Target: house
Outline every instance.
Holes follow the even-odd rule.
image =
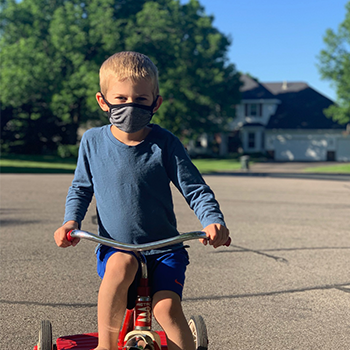
[[[228,139],[228,151],[232,150],[232,145],[239,134],[243,150],[245,154],[258,153],[265,153],[277,161],[350,161],[350,143],[349,126],[340,125],[324,115],[324,109],[328,108],[334,102],[316,91],[304,82],[261,83],[246,75],[241,75],[242,84],[241,88],[242,100],[236,111],[236,117],[230,126],[231,133]]]

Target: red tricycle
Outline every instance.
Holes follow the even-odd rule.
[[[125,244],[84,231],[80,230],[71,230],[66,237],[72,241],[75,237],[90,240],[96,243],[128,251],[138,252],[139,260],[141,267],[141,276],[134,310],[127,310],[124,319],[119,335],[118,344],[118,350],[167,350],[167,340],[164,331],[152,331],[152,305],[148,283],[148,274],[146,260],[142,252],[148,250],[155,249],[182,242],[195,239],[206,239],[206,233],[199,231],[184,233],[178,236],[150,243],[134,245],[135,244]],[[98,333],[93,333],[65,336],[59,337],[54,345],[52,337],[52,326],[50,321],[46,320],[41,323],[38,345],[34,346],[34,350],[67,350],[71,349],[80,350],[91,350],[97,347],[98,343]],[[188,323],[193,335],[196,350],[204,350],[208,349],[208,342],[207,331],[205,323],[201,316],[192,316]],[[226,245],[230,245],[230,237]]]

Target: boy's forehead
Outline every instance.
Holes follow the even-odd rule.
[[[114,90],[114,92],[132,90],[135,92],[145,94],[151,94],[153,89],[153,85],[151,81],[149,79],[141,78],[136,80],[131,78],[119,79],[115,76],[111,75],[107,78],[109,78],[108,89]]]

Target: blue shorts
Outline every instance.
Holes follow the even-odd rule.
[[[182,300],[182,293],[185,280],[185,274],[186,268],[189,263],[189,257],[185,248],[181,248],[167,253],[151,255],[146,255],[149,285],[151,292],[151,298],[157,291],[169,290],[177,293]],[[133,255],[136,257],[135,253],[120,250],[106,246],[101,246],[97,251],[97,271],[101,279],[103,279],[108,259],[115,253],[119,251]],[[135,301],[137,297],[137,289],[141,275],[141,269],[140,266],[133,282],[130,287],[128,293],[127,309],[133,309],[135,305]]]

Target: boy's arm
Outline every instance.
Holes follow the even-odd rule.
[[[206,232],[209,239],[209,244],[216,248],[226,243],[229,236],[229,231],[226,226],[222,212],[213,192],[205,182],[198,170],[192,162],[189,157],[186,150],[178,139],[175,140],[178,142],[173,142],[172,152],[169,156],[168,163],[168,173],[171,180],[182,194],[191,208],[195,213],[204,228],[204,232]],[[208,240],[202,240],[203,244],[207,244]]]
[[[73,181],[68,191],[65,208],[65,214],[63,224],[54,234],[56,244],[61,247],[67,247],[71,245],[75,246],[79,241],[79,239],[74,240],[71,244],[66,238],[66,234],[71,230],[80,228],[82,220],[83,220],[93,196],[93,188],[92,177],[89,165],[86,139],[84,134],[80,146],[78,159]]]
[[[80,228],[81,223],[84,218],[93,196],[93,185],[89,159],[89,149],[87,139],[84,134],[81,141],[76,170],[75,168],[74,178],[68,192],[66,200],[65,209],[64,223],[70,221],[74,221],[78,222]]]

